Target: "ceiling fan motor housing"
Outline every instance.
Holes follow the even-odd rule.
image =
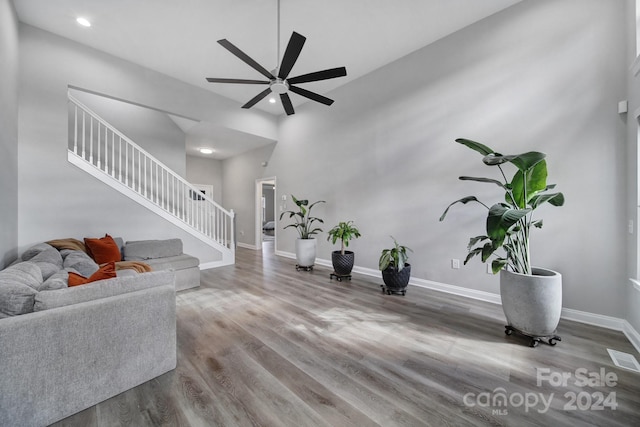
[[[286,81],[280,78],[276,78],[276,79],[271,81],[270,86],[271,91],[274,93],[278,94],[282,94],[287,93],[289,89],[289,85]]]

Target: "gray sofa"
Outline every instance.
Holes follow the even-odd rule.
[[[199,259],[190,255],[183,253],[183,245],[181,239],[175,239],[132,241],[128,241],[122,246],[121,250],[124,261],[141,261],[151,266],[153,270],[174,270],[176,278],[176,291],[179,291],[200,286],[200,278]],[[121,239],[115,238],[117,243],[121,242]]]
[[[157,264],[154,272],[137,273],[132,270],[120,270],[117,277],[68,288],[65,280],[71,270],[88,278],[98,266],[82,251],[58,250],[44,243],[27,250],[18,262],[0,272],[0,426],[46,426],[174,369],[176,365],[176,272],[184,269],[160,269],[159,265],[174,266],[169,263]],[[146,241],[139,248],[159,247]]]

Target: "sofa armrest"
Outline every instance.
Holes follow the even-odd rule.
[[[174,285],[165,283],[163,285],[0,320],[0,421],[0,425],[39,426],[48,425],[125,391],[175,368],[176,364],[176,310]]]

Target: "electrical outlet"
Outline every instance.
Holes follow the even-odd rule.
[[[629,234],[633,234],[634,232],[634,222],[633,220],[629,220],[628,223],[628,232]]]
[[[458,259],[452,259],[451,262],[451,268],[454,269],[459,269],[460,267],[460,260]]]
[[[492,268],[491,264],[487,263],[489,264],[486,264],[486,270],[487,274],[493,274]]]

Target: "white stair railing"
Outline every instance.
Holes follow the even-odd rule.
[[[107,183],[111,185],[113,181],[119,183],[124,193],[136,195],[145,202],[141,203],[155,211],[160,210],[177,220],[176,224],[207,243],[215,243],[214,247],[223,252],[223,258],[235,257],[234,211],[225,209],[163,164],[70,94],[69,95],[70,115],[69,160],[76,165],[88,165],[110,179]]]

